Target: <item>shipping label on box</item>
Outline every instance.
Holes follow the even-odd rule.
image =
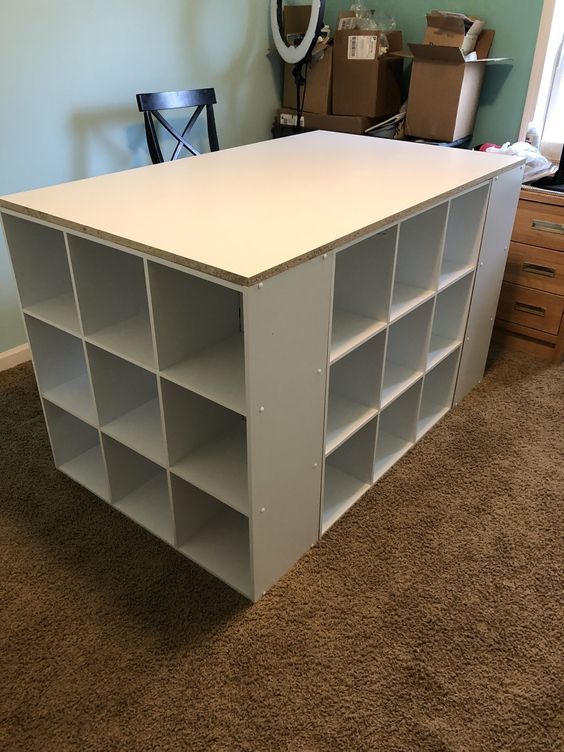
[[[378,45],[379,35],[367,36],[361,36],[353,35],[348,38],[348,60],[375,60],[377,56],[379,44]]]

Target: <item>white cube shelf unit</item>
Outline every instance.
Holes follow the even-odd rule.
[[[3,198],[0,204],[56,467],[140,525],[250,599],[257,600],[482,377],[523,173],[519,159],[325,133],[314,133]],[[336,162],[335,204],[326,218],[313,167],[303,175],[314,205],[296,207],[296,226],[288,233],[276,230],[278,183],[272,177],[292,163],[322,165],[328,152]],[[401,182],[377,193],[372,174],[396,175],[403,163]],[[135,197],[130,213],[123,208],[127,193]],[[208,214],[220,200],[223,215]]]

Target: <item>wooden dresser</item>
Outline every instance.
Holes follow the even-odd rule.
[[[521,192],[496,319],[494,334],[495,341],[508,348],[522,350],[554,363],[562,362],[564,352],[564,194],[523,187]]]

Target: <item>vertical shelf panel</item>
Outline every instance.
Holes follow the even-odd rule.
[[[56,464],[59,469],[77,482],[106,501],[109,495],[107,477],[100,444],[98,431],[94,428],[58,407],[45,400],[44,407]]]
[[[414,443],[416,438],[416,425],[421,394],[422,379],[380,413],[379,420],[378,436],[374,464],[373,479],[375,482],[404,455]]]
[[[381,402],[382,407],[388,404],[420,378],[423,374],[425,369],[433,307],[433,300],[429,300],[421,306],[391,325],[388,332],[388,337]]]
[[[395,320],[422,303],[433,297],[437,287],[437,281],[443,244],[448,208],[448,204],[443,204],[400,223],[399,238],[392,297],[391,320]]]
[[[421,404],[417,426],[417,438],[419,439],[449,411],[452,406],[453,397],[460,354],[460,349],[458,348],[425,375]]]
[[[164,376],[180,385],[200,394],[244,415],[245,405],[244,343],[241,328],[242,297],[238,291],[200,278],[185,272],[149,262],[148,266],[159,366]]]
[[[247,597],[252,599],[249,527],[248,518],[187,482],[173,475],[171,476],[177,544],[178,550],[202,567]]]
[[[113,355],[91,344],[87,344],[87,349],[97,408],[101,427],[106,434],[121,442],[160,465],[166,465],[166,457],[156,377],[154,374]]]
[[[96,424],[96,412],[86,364],[82,340],[59,329],[26,315],[26,326],[34,359],[39,389],[45,399],[89,423]]]
[[[350,438],[327,458],[325,465],[324,488],[321,529],[323,533],[337,521],[370,487],[372,483],[373,461],[376,441],[377,417]]]
[[[143,366],[154,369],[155,365],[143,261],[140,257],[79,237],[68,235],[68,239],[84,333],[90,341],[107,350]]]
[[[27,220],[3,214],[3,221],[19,293],[24,312],[32,315],[41,320],[76,334],[81,333],[68,262],[64,236],[61,231]]]
[[[169,459],[172,471],[177,475],[245,515],[249,515],[246,427],[245,421],[240,415],[163,378],[161,382]]]
[[[165,470],[152,462],[107,436],[103,436],[105,454],[108,470],[111,501],[116,508],[153,534],[174,546],[174,530],[171,501],[169,497],[168,482]]]
[[[388,320],[392,278],[397,232],[397,228],[392,228],[336,253],[332,325],[331,362],[335,361],[383,329]]]
[[[333,364],[330,369],[328,409],[325,454],[330,454],[353,433],[360,428],[378,413],[386,338],[385,333],[381,333]]]
[[[451,200],[444,252],[442,262],[439,286],[442,289],[473,270],[476,264],[481,243],[486,209],[489,192],[489,183]]]
[[[461,345],[464,335],[473,281],[473,275],[469,274],[441,292],[437,296],[434,313],[431,337],[427,359],[427,368],[431,368]]]

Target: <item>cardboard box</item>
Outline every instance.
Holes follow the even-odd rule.
[[[359,30],[343,28],[336,32],[334,46],[333,79],[333,114],[360,116],[382,119],[399,111],[401,104],[403,61],[392,55],[377,57],[380,44],[380,32],[369,30]],[[402,33],[397,31],[387,33],[390,52],[402,49]],[[340,22],[346,16],[341,13]]]
[[[304,110],[314,113],[326,114],[331,112],[332,81],[333,63],[333,50],[331,45],[324,49],[321,59],[314,59],[307,67],[307,84],[305,92]],[[285,34],[303,34],[307,29],[311,13],[311,5],[300,5],[292,6],[286,5],[284,9],[284,28]],[[284,63],[283,107],[297,108],[297,96],[296,85],[293,73],[293,65]]]
[[[423,44],[458,47],[465,56],[475,50],[480,35],[484,28],[485,24],[483,20],[469,17],[459,13],[432,11],[427,17],[427,26]]]
[[[304,129],[332,131],[355,134],[364,134],[366,130],[375,125],[377,121],[372,118],[353,116],[341,116],[303,112],[301,120],[301,125]],[[277,121],[280,125],[293,126],[297,126],[297,113],[295,109],[287,108],[281,108],[277,114]]]
[[[483,81],[488,63],[507,61],[508,58],[488,58],[495,34],[495,30],[483,30],[476,44],[475,59],[467,60],[461,48],[450,44],[409,44],[409,53],[403,52],[399,55],[413,57],[413,62],[406,117],[406,135],[430,140],[448,142],[471,136],[475,123]]]

